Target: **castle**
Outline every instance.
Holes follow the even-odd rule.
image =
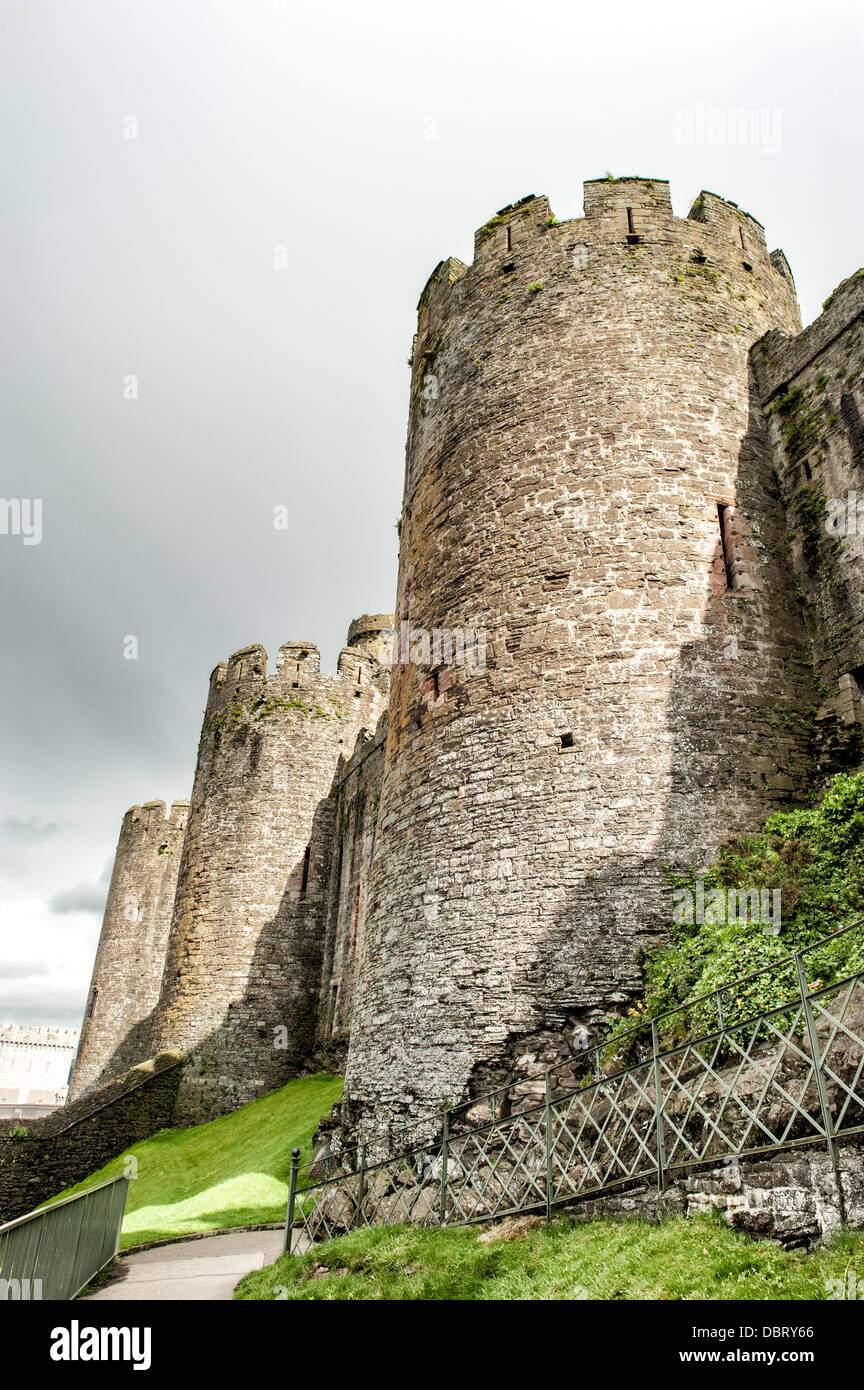
[[[585,183],[584,217],[559,223],[545,198],[531,196],[503,209],[476,233],[473,263],[440,262],[422,293],[414,349],[395,615],[355,620],[334,675],[322,675],[314,644],[287,643],[270,678],[263,649],[247,647],[213,672],[190,804],[135,806],[123,824],[71,1091],[74,1098],[165,1047],[184,1053],[177,1121],[197,1122],[249,1100],[310,1066],[347,1057],[342,1123],[372,1139],[507,1078],[531,1097],[546,1064],[594,1039],[598,1025],[640,993],[639,948],[656,939],[669,919],[666,866],[702,866],[728,835],[754,828],[774,809],[804,799],[834,771],[859,764],[864,710],[864,498],[864,388],[864,271],[843,283],[804,332],[785,255],[768,251],[762,226],[735,204],[704,191],[685,220],[674,217],[665,180],[608,178]]]

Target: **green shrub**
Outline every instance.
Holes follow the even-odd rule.
[[[841,928],[864,916],[864,772],[837,775],[819,806],[770,816],[760,833],[732,838],[720,847],[714,864],[702,874],[668,875],[672,889],[696,892],[700,881],[707,896],[713,889],[777,888],[781,891],[782,918],[778,935],[769,934],[760,921],[734,920],[672,923],[668,942],[658,942],[643,954],[645,989],[643,1001],[608,1034],[609,1054],[613,1056],[623,1033],[641,1020],[653,1018],[713,990],[724,989],[724,1020],[727,1025],[800,998],[794,961],[745,985],[744,978],[765,966],[775,966],[790,955],[828,936],[827,942],[804,955],[808,986],[815,988],[864,970],[864,928],[831,938]],[[719,1021],[716,999],[687,1008],[661,1023],[664,1041],[714,1029]]]

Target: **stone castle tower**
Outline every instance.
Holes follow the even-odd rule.
[[[421,298],[414,352],[397,600],[397,618],[414,629],[485,627],[488,657],[485,671],[423,670],[409,660],[394,667],[378,833],[352,1026],[344,1110],[372,1132],[482,1089],[514,1049],[532,1061],[532,1035],[558,1032],[564,1045],[640,989],[636,947],[654,939],[669,918],[664,866],[704,864],[728,834],[756,827],[778,802],[805,793],[811,773],[811,731],[801,714],[816,698],[769,439],[748,351],[767,330],[794,335],[801,326],[792,277],[782,252],[768,253],[761,225],[735,205],[703,192],[686,220],[674,217],[665,181],[625,179],[587,182],[583,218],[559,225],[542,197],[507,207],[477,232],[472,266],[450,259],[436,268]]]
[[[131,808],[124,817],[116,854],[69,1094],[70,1101],[150,1055],[151,1013],[159,997],[189,804],[175,801],[166,819],[165,802],[158,801]]]
[[[319,651],[312,643],[289,643],[280,648],[275,676],[267,677],[267,653],[259,646],[247,648],[216,668],[211,678],[160,999],[152,1027],[155,1048],[178,1046],[188,1055],[179,1102],[183,1118],[199,1119],[254,1098],[293,1076],[312,1050],[323,946],[325,893],[333,824],[330,790],[341,755],[350,756],[361,729],[373,729],[386,704],[386,674],[364,645],[342,649],[336,675],[321,675]]]
[[[706,864],[726,836],[756,827],[772,809],[804,799],[832,771],[860,760],[864,679],[863,523],[830,535],[825,522],[840,497],[854,497],[864,463],[864,280],[860,274],[839,288],[818,321],[802,333],[791,271],[781,251],[768,252],[762,226],[732,203],[703,192],[686,219],[674,217],[666,182],[636,178],[587,182],[583,217],[559,224],[542,197],[504,208],[476,233],[473,265],[442,261],[422,293],[414,348],[396,613],[355,620],[335,676],[322,676],[314,645],[283,646],[273,678],[261,647],[246,648],[213,672],[158,1001],[147,1024],[150,1049],[177,1046],[186,1054],[179,1120],[205,1119],[274,1087],[311,1061],[348,1053],[343,1118],[350,1132],[374,1138],[506,1079],[533,1095],[545,1063],[578,1047],[641,989],[640,953],[669,920],[665,868]],[[117,950],[107,914],[100,957]],[[111,1074],[104,1048],[89,1075]]]

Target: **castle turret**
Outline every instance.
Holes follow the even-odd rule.
[[[258,645],[241,650],[213,671],[204,721],[166,965],[154,1036],[161,1047],[180,1047],[186,1058],[177,1112],[180,1120],[197,1121],[235,1107],[286,1081],[308,1058],[314,1041],[334,813],[331,790],[339,759],[351,757],[360,729],[373,729],[386,703],[388,671],[361,646],[342,649],[336,675],[321,674],[318,648],[312,643],[291,642],[279,649],[276,674],[267,677],[267,653]]]
[[[365,614],[352,621],[349,628],[347,640],[348,647],[361,649],[383,665],[389,666],[391,661],[394,636],[394,618],[392,614]]]
[[[159,996],[189,802],[175,801],[167,818],[165,802],[156,801],[131,808],[123,818],[81,1033],[80,1044],[70,1080],[69,1099],[73,1101],[107,1079],[113,1078],[150,1055],[150,1016]]]
[[[783,254],[769,255],[760,223],[713,193],[700,194],[687,220],[674,217],[666,181],[606,178],[585,184],[585,217],[558,224],[545,198],[531,197],[502,210],[476,234],[473,265],[442,261],[421,296],[414,349],[397,601],[398,660],[393,675],[383,781],[347,1068],[345,1115],[370,1136],[404,1113],[419,1115],[475,1092],[522,1040],[527,1096],[543,1066],[530,1038],[597,1024],[626,1005],[642,983],[636,948],[650,944],[667,919],[664,863],[699,865],[729,833],[749,828],[808,780],[808,730],[798,716],[811,697],[795,592],[780,552],[784,523],[763,419],[751,392],[747,349],[766,329],[799,330],[794,284]]]

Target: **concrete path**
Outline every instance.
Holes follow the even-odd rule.
[[[244,1275],[272,1263],[282,1253],[283,1235],[282,1230],[240,1232],[162,1246],[122,1257],[111,1280],[81,1301],[174,1300],[231,1300],[235,1286]]]

